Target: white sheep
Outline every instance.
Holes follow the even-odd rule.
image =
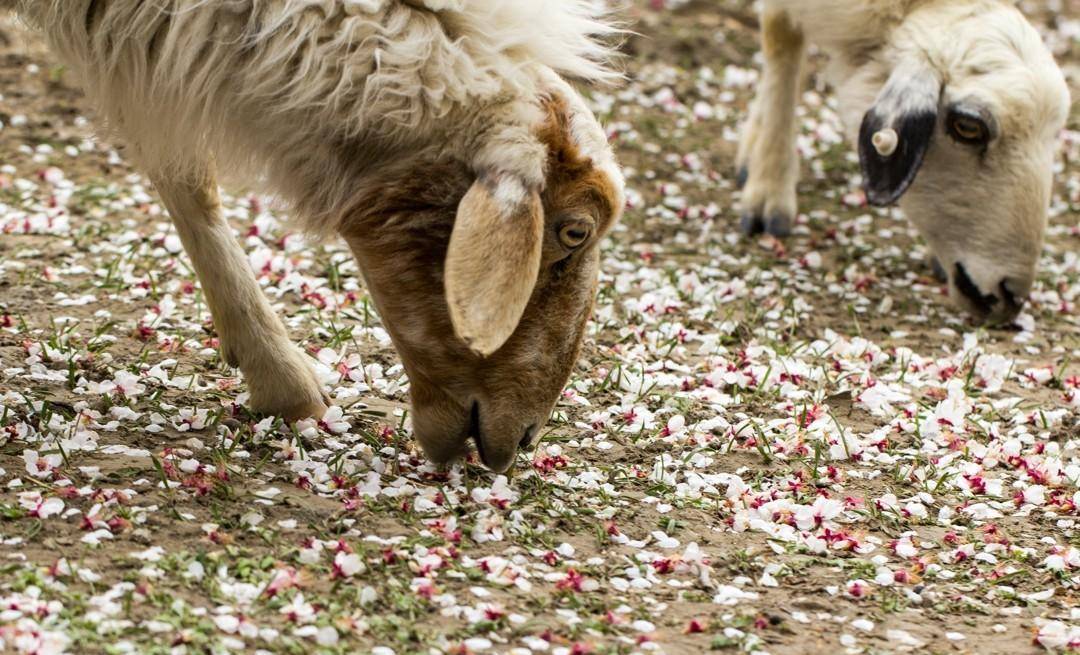
[[[858,147],[868,202],[881,206],[898,202],[927,241],[956,301],[979,319],[995,323],[1012,321],[1030,293],[1042,247],[1051,192],[1055,142],[1067,119],[1071,99],[1062,73],[1033,27],[1015,7],[1002,0],[764,0],[762,18],[764,75],[736,157],[743,189],[742,228],[747,233],[788,234],[797,211],[796,193],[799,165],[794,143],[800,70],[807,42],[814,42],[830,55],[829,77],[838,92],[844,120]]]
[[[344,236],[356,254],[370,289],[410,375],[414,431],[429,456],[442,463],[464,453],[471,435],[488,467],[504,471],[546,420],[575,360],[595,289],[598,265],[597,242],[623,210],[623,182],[604,132],[564,77],[590,81],[611,80],[608,49],[597,39],[614,32],[584,0],[122,0],[0,0],[44,34],[54,50],[73,68],[111,133],[130,146],[130,156],[149,176],[164,200],[201,282],[227,361],[242,369],[255,411],[294,417],[323,414],[328,400],[308,363],[265,298],[221,213],[216,189],[218,170],[263,180],[292,205],[296,218],[310,234]]]

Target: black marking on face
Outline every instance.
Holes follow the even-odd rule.
[[[924,110],[901,115],[891,122],[872,109],[865,116],[860,130],[859,143],[859,154],[867,198],[871,205],[882,207],[895,203],[910,187],[916,178],[933,139],[937,123],[937,112]],[[888,156],[881,155],[873,144],[874,135],[887,127],[895,130],[899,139],[895,152]]]

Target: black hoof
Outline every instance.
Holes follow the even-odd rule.
[[[740,222],[741,229],[744,235],[749,236],[755,236],[762,233],[765,228],[764,221],[761,216],[751,213],[747,213],[742,215]]]
[[[940,261],[937,257],[931,257],[930,265],[932,270],[933,277],[939,282],[944,283],[948,281],[948,275]]]
[[[783,238],[790,236],[792,229],[792,221],[791,217],[785,214],[772,214],[765,222],[765,230],[774,237]]]
[[[749,173],[747,166],[742,166],[737,171],[735,179],[736,188],[739,190],[743,189],[748,181]]]

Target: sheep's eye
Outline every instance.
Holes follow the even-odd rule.
[[[591,235],[591,229],[586,225],[576,222],[570,222],[562,225],[559,229],[559,239],[562,245],[569,249],[576,249],[585,243]]]
[[[948,130],[955,139],[965,144],[972,145],[986,145],[990,139],[990,131],[986,123],[980,118],[959,113],[955,113],[949,116]]]

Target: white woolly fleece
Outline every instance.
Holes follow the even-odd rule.
[[[533,137],[539,97],[548,91],[543,82],[551,74],[597,83],[618,77],[607,65],[613,53],[599,39],[616,31],[587,0],[69,0],[1,0],[9,6],[14,2],[23,18],[46,34],[51,46],[75,69],[112,130],[134,147],[136,160],[149,171],[186,172],[216,158],[224,171],[240,169],[264,175],[304,212],[310,229],[326,232],[334,228],[332,216],[364,169],[423,149],[440,148],[470,162],[476,172],[513,176],[531,188],[543,183],[544,151]]]

